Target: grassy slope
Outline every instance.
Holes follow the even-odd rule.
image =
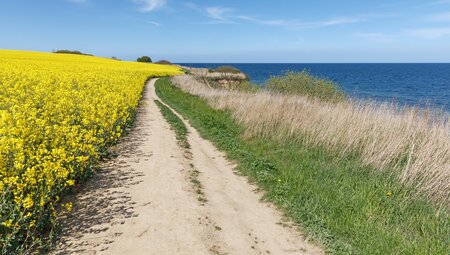
[[[307,147],[288,141],[276,141],[256,138],[242,139],[243,127],[237,125],[226,111],[212,109],[204,100],[186,93],[171,85],[168,79],[161,79],[156,84],[157,94],[181,114],[189,119],[194,127],[198,129],[202,136],[212,141],[232,159],[239,161],[239,170],[258,183],[261,188],[266,191],[266,198],[282,208],[288,215],[302,226],[306,233],[321,242],[329,252],[340,254],[450,254],[450,217],[446,214],[436,215],[431,205],[425,201],[408,199],[408,190],[396,183],[391,177],[381,174],[371,174],[368,168],[361,165],[357,158],[349,157],[343,160],[321,149]]]

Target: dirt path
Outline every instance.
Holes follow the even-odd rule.
[[[135,128],[119,144],[116,149],[118,157],[103,163],[101,168],[96,174],[73,199],[76,201],[72,213],[63,220],[63,233],[54,254],[187,254],[191,255],[210,254],[322,254],[320,249],[306,242],[302,236],[292,228],[284,227],[281,214],[267,204],[260,202],[260,194],[255,193],[256,187],[247,183],[246,178],[236,175],[233,171],[233,167],[211,143],[201,138],[196,131],[185,121],[189,131],[189,143],[191,147],[189,151],[181,149],[178,145],[173,132],[162,116],[153,100],[158,100],[154,90],[154,79],[146,87],[137,119]]]

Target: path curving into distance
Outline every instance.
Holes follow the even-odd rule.
[[[214,255],[223,254],[237,255],[256,254],[324,254],[321,249],[305,240],[295,227],[283,221],[282,214],[269,204],[260,201],[262,195],[256,192],[257,187],[248,183],[246,178],[235,174],[232,164],[208,141],[200,137],[197,131],[191,127],[188,121],[183,120],[188,129],[189,150],[178,146],[174,133],[160,112],[154,100],[159,100],[155,93],[154,86],[156,79],[152,79],[146,86],[138,113],[135,127],[120,142],[113,150],[118,156],[103,162],[101,167],[89,181],[70,199],[74,201],[74,207],[71,213],[66,215],[62,221],[62,235],[53,254],[146,254],[171,255],[178,254],[195,255],[210,254]]]

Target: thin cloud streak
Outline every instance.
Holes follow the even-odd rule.
[[[166,5],[167,1],[165,0],[133,0],[135,3],[140,5],[140,9],[139,10],[143,12],[150,12],[163,7]]]
[[[236,10],[229,8],[216,6],[212,7],[201,8],[197,5],[192,3],[188,3],[184,5],[189,8],[202,13],[214,22],[209,23],[212,24],[233,24],[244,21],[253,23],[261,25],[272,26],[277,26],[287,28],[309,28],[324,27],[355,23],[364,21],[367,18],[361,17],[339,17],[331,19],[319,21],[306,22],[298,20],[276,19],[262,19],[255,16],[245,15],[236,15]]]
[[[326,20],[321,21],[305,22],[297,20],[273,19],[260,19],[249,16],[241,15],[236,18],[243,20],[262,25],[273,26],[279,26],[289,28],[311,28],[320,27],[335,26],[339,25],[355,23],[363,21],[363,19],[346,17],[342,17]]]
[[[381,43],[385,43],[392,42],[392,40],[391,36],[385,35],[387,34],[377,32],[374,32],[370,33],[356,33],[355,36],[359,38],[361,38],[370,42]]]
[[[429,16],[428,19],[428,20],[435,21],[450,22],[450,12],[445,12],[441,13],[437,13]]]
[[[388,14],[366,14],[347,17],[347,16],[338,17],[315,21],[305,21],[294,19],[264,19],[254,15],[248,15],[240,13],[236,9],[220,6],[212,6],[204,7],[192,2],[182,4],[187,8],[197,12],[205,16],[211,20],[207,24],[237,24],[245,22],[248,22],[260,25],[282,27],[288,29],[301,29],[325,27],[336,26],[367,21],[368,19],[386,16]]]
[[[191,2],[186,2],[188,3],[183,3],[184,6],[190,9],[201,13],[202,11],[203,13],[203,9],[196,4]]]
[[[145,21],[145,23],[158,27],[162,26],[162,24],[154,21]]]
[[[209,18],[222,23],[230,23],[232,22],[229,15],[232,11],[232,9],[221,7],[206,7],[205,10],[206,14]]]
[[[407,31],[407,35],[408,34],[412,36],[419,37],[425,39],[438,39],[443,37],[450,36],[450,27],[439,27],[437,28],[432,28],[416,29]]]

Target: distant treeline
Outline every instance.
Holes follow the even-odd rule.
[[[90,54],[83,53],[77,50],[54,50],[53,53],[66,54],[74,54],[81,55],[92,56],[94,55]]]
[[[94,56],[94,55],[81,52],[82,51],[74,50],[54,50],[51,52],[61,54],[73,54],[77,55]],[[151,63],[152,63],[152,59],[148,56],[144,56],[137,58],[136,62]],[[167,65],[172,65],[172,63],[170,61],[166,60],[163,59],[156,62],[155,61],[156,64]],[[114,56],[112,56],[111,59],[120,61],[122,60]]]

